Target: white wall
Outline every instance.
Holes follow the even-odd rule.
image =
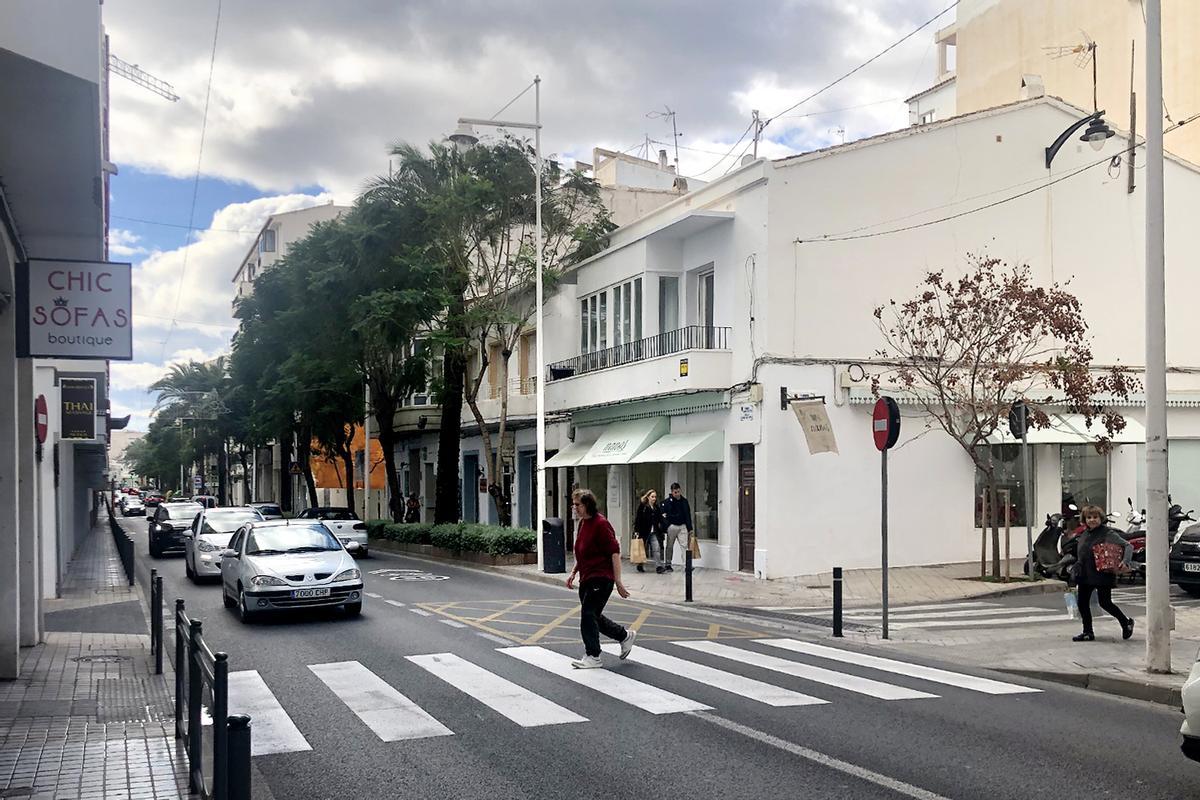
[[[101,26],[101,10],[99,0],[5,0],[0,6],[0,47],[94,83],[99,83],[102,66],[101,41],[97,34]]]

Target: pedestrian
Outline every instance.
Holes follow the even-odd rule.
[[[637,536],[643,540],[649,558],[655,565],[656,573],[662,574],[664,570],[662,551],[663,538],[662,529],[662,512],[657,499],[657,490],[651,489],[642,496],[635,516],[634,529]],[[644,564],[637,564],[637,572],[644,572]]]
[[[604,616],[602,612],[615,586],[621,598],[629,598],[629,593],[621,579],[620,546],[611,525],[598,510],[594,493],[582,488],[573,494],[573,507],[580,520],[574,547],[575,561],[573,570],[566,580],[567,589],[574,589],[575,575],[579,574],[579,593],[581,605],[580,627],[586,655],[570,663],[576,669],[602,668],[600,634],[621,643],[620,659],[628,658],[636,637],[636,631],[628,630]]]
[[[407,524],[413,524],[420,523],[420,503],[416,494],[410,494],[407,500],[404,521]]]
[[[662,517],[666,525],[664,571],[669,572],[673,571],[672,564],[675,543],[678,541],[685,552],[689,546],[689,538],[693,528],[690,506],[687,498],[683,496],[679,482],[671,484],[670,495],[662,505]]]
[[[1126,617],[1112,601],[1111,592],[1116,585],[1116,573],[1098,570],[1093,547],[1102,544],[1114,544],[1123,548],[1122,564],[1128,564],[1132,551],[1131,545],[1116,532],[1107,526],[1105,511],[1096,505],[1086,505],[1082,511],[1082,516],[1086,529],[1078,538],[1077,563],[1073,566],[1078,584],[1078,606],[1083,625],[1082,633],[1073,637],[1076,642],[1091,641],[1095,639],[1093,628],[1090,602],[1093,591],[1097,596],[1100,607],[1114,617],[1121,624],[1123,640],[1132,637],[1134,625],[1133,619]]]

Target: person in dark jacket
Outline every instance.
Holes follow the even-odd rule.
[[[1074,568],[1078,584],[1078,606],[1083,626],[1083,632],[1073,637],[1073,641],[1081,642],[1095,640],[1090,604],[1093,591],[1097,596],[1100,607],[1114,617],[1121,624],[1123,640],[1132,637],[1134,623],[1133,619],[1126,617],[1112,601],[1111,592],[1116,585],[1116,574],[1097,570],[1093,548],[1100,544],[1115,544],[1124,548],[1123,563],[1128,564],[1132,551],[1131,545],[1115,531],[1106,525],[1106,515],[1102,508],[1090,504],[1081,511],[1086,530],[1078,536],[1077,561]]]
[[[404,521],[407,524],[414,524],[420,522],[420,502],[416,494],[410,494],[407,500]]]
[[[677,540],[685,552],[689,544],[689,537],[693,529],[692,519],[689,502],[682,494],[680,484],[676,482],[671,485],[670,496],[662,503],[663,519],[666,526],[664,570],[670,572],[672,568],[674,546]]]
[[[580,523],[574,546],[575,566],[566,580],[567,589],[573,589],[576,575],[580,577],[579,592],[581,607],[580,629],[585,648],[585,656],[570,663],[576,669],[602,668],[600,633],[620,643],[620,659],[625,660],[631,651],[636,637],[636,630],[624,628],[602,614],[614,588],[623,599],[630,596],[621,579],[620,545],[610,524],[598,510],[595,495],[587,490],[578,490],[573,497],[573,506],[579,517]]]
[[[636,513],[634,523],[634,530],[637,536],[643,540],[648,557],[655,565],[656,573],[661,574],[664,570],[664,564],[662,554],[663,539],[662,526],[662,512],[658,502],[656,490],[651,489],[643,495]],[[644,572],[644,564],[637,564],[637,572]]]

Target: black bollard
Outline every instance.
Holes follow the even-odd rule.
[[[693,576],[693,557],[690,547],[685,550],[685,602],[693,602],[693,586],[692,582]]]
[[[833,567],[833,636],[840,639],[843,635],[842,628],[843,579],[842,567]]]
[[[252,734],[250,717],[245,715],[230,715],[227,722],[228,736],[227,800],[249,800],[251,796],[251,740]]]

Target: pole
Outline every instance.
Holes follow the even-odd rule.
[[[363,484],[364,510],[363,521],[370,519],[371,475],[371,466],[370,461],[371,449],[370,445],[371,437],[370,421],[371,417],[370,389],[369,382],[365,382],[364,389],[365,412],[364,417],[364,453]]]
[[[536,323],[535,356],[537,361],[536,410],[536,508],[537,530],[541,530],[546,506],[545,467],[546,437],[545,422],[544,337],[546,333],[544,325],[542,201],[542,171],[540,105],[540,76],[534,76],[535,95],[535,169],[536,247]],[[538,536],[538,571],[544,571],[544,549],[541,536]]]
[[[881,451],[881,485],[882,489],[881,528],[882,580],[882,638],[886,640],[889,636],[888,620],[889,616],[888,587],[888,485],[887,448]]]
[[[834,567],[833,570],[833,636],[836,638],[843,638],[842,624],[843,584],[843,572],[842,567]]]
[[[1023,423],[1022,428],[1022,461],[1027,539],[1027,563],[1029,567],[1029,576],[1031,580],[1037,579],[1036,562],[1033,546],[1032,521],[1034,514],[1034,506],[1033,489],[1030,479],[1032,469],[1027,437],[1027,408],[1022,404]]]
[[[1146,224],[1146,274],[1145,278],[1146,358],[1145,387],[1146,394],[1147,488],[1148,501],[1146,579],[1147,628],[1146,639],[1146,670],[1152,673],[1169,673],[1171,669],[1170,646],[1170,612],[1168,590],[1168,477],[1166,399],[1164,183],[1161,34],[1161,0],[1146,0]]]

